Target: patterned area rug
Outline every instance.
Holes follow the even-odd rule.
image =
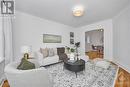
[[[52,65],[45,68],[48,70],[50,78],[51,78],[52,81],[53,79],[54,84],[53,84],[54,86],[52,87],[112,87],[116,74],[117,68],[117,66],[111,64],[109,68],[110,69],[105,69],[98,67],[94,66],[94,64],[90,62],[87,62],[85,66],[85,70],[77,73],[77,79],[75,73],[65,69],[63,71],[63,63],[58,63],[60,64]]]

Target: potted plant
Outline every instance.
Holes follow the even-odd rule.
[[[75,50],[76,49],[72,48],[70,50],[71,54],[70,52],[70,60],[75,60],[75,53],[74,55]]]
[[[76,49],[72,48],[70,49],[71,53],[74,53],[76,51],[74,50]]]
[[[79,60],[78,55],[79,57],[78,49],[80,46],[80,42],[76,42],[78,43],[75,43],[76,51],[77,60]]]
[[[69,54],[70,52],[70,47],[67,47],[66,45],[66,53]]]

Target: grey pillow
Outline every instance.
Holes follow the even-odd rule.
[[[22,59],[20,65],[18,65],[17,69],[22,70],[36,69],[35,68],[35,64],[28,61],[27,59],[23,58]]]

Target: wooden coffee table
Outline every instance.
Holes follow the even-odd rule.
[[[64,68],[66,68],[68,70],[75,72],[77,78],[77,72],[83,71],[85,68],[85,61],[81,59],[79,60],[78,60],[74,62],[69,62],[69,60],[64,61]]]

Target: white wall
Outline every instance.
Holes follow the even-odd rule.
[[[2,54],[2,18],[0,14],[0,57],[1,59],[3,55]]]
[[[3,50],[2,44],[4,43],[2,42],[2,16],[0,12],[0,83],[2,83],[3,78],[2,78],[4,73],[4,61],[3,61],[3,52],[2,52]],[[0,84],[0,85],[2,85]]]
[[[112,50],[113,46],[113,35],[112,24],[112,20],[111,19],[103,21],[96,23],[92,24],[79,28],[78,27],[76,31],[75,31],[77,39],[76,37],[76,41],[80,41],[81,43],[80,51],[83,55],[85,52],[85,32],[88,31],[92,30],[99,29],[99,25],[100,27],[101,25],[104,30],[104,58],[110,60],[112,60],[113,56],[113,48]]]
[[[27,14],[19,12],[16,12],[15,23],[14,21],[13,37],[14,56],[16,60],[17,59],[21,57],[21,55],[20,50],[21,46],[25,45],[29,45],[32,46],[33,51],[35,51],[39,50],[40,47],[56,47],[67,46],[71,45],[69,43],[69,35],[70,31],[73,31],[73,28],[70,27],[65,25],[50,21],[42,19],[42,18],[37,17]],[[48,34],[61,35],[62,37],[62,43],[52,44],[54,43],[47,44],[43,43],[43,34]]]
[[[114,37],[113,42],[114,46],[113,44],[114,48],[113,50],[114,54],[114,61],[118,63],[130,72],[130,6],[128,7],[127,7],[122,11],[115,17],[113,19],[113,37]]]

